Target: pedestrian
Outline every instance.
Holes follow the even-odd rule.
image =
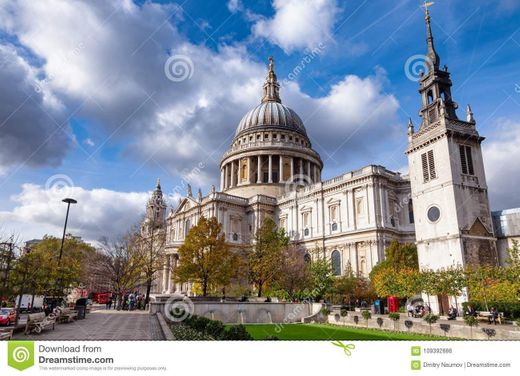
[[[494,324],[496,325],[497,323],[498,313],[495,307],[492,307],[490,311],[490,315],[488,316],[489,324],[495,323]]]
[[[110,310],[112,306],[113,303],[112,298],[113,297],[110,297],[107,304],[108,306],[108,310]]]
[[[413,317],[414,315],[414,308],[412,304],[410,302],[407,306],[407,311],[408,317]]]

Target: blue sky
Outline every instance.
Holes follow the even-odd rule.
[[[64,2],[0,1],[1,96],[0,115],[0,228],[5,232],[16,231],[24,238],[38,237],[47,232],[58,236],[64,209],[59,199],[64,193],[82,198],[71,221],[72,231],[90,239],[117,233],[137,222],[157,176],[173,205],[187,182],[207,193],[211,184],[219,185],[218,163],[242,115],[259,102],[269,55],[274,56],[277,75],[282,84],[281,100],[301,115],[314,146],[325,162],[324,179],[372,163],[405,172],[406,124],[409,116],[418,125],[419,98],[417,81],[408,78],[406,62],[413,56],[426,53],[424,13],[419,0],[387,1],[282,0],[240,1],[162,1]],[[479,132],[486,137],[484,155],[493,210],[520,206],[515,187],[520,183],[520,168],[510,162],[520,158],[516,145],[520,140],[520,2],[514,0],[478,1],[436,1],[431,9],[432,27],[441,64],[447,64],[452,75],[454,100],[460,104],[458,115],[463,119],[467,102],[472,106]],[[169,80],[163,70],[170,56],[181,56],[189,60],[191,76],[179,82]],[[306,66],[294,76],[295,67]]]

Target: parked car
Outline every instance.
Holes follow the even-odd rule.
[[[16,320],[16,312],[14,308],[1,308],[0,311],[0,325],[4,325],[8,326],[15,322]]]

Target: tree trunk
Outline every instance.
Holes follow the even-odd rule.
[[[203,281],[202,285],[203,289],[203,297],[206,297],[207,295],[207,289],[208,285],[207,281]]]
[[[262,289],[263,283],[258,283],[258,297],[261,297],[262,295]]]
[[[147,285],[145,301],[145,306],[149,304],[150,293],[151,291],[152,280],[150,279],[147,280]]]

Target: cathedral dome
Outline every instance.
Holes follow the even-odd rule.
[[[252,130],[257,127],[274,127],[281,128],[298,132],[306,136],[306,131],[302,121],[295,111],[280,103],[275,101],[266,101],[251,110],[244,116],[240,122],[236,132],[237,137],[242,132]]]
[[[307,185],[320,181],[323,164],[318,153],[314,151],[301,118],[290,108],[282,104],[279,94],[280,87],[274,70],[272,58],[269,58],[269,70],[263,88],[261,103],[247,113],[242,119],[239,124],[229,149],[225,152],[220,165],[221,169],[221,190],[227,193],[247,198],[257,195],[276,197],[285,191],[287,184]]]

